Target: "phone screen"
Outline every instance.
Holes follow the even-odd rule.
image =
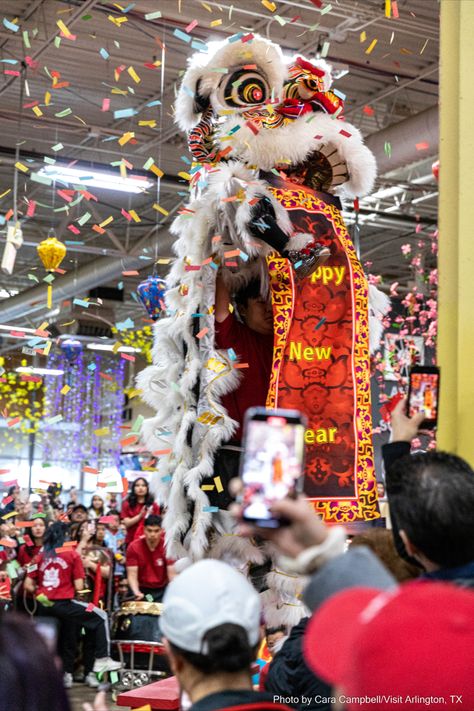
[[[425,413],[425,420],[422,426],[434,426],[437,420],[438,414],[439,384],[439,372],[422,372],[413,370],[410,374],[410,387],[408,413],[410,417],[421,412]]]
[[[304,425],[298,413],[282,410],[264,414],[260,413],[254,417],[248,417],[246,421],[244,452],[242,456],[241,473],[244,486],[243,491],[243,518],[267,527],[279,527],[280,521],[272,516],[269,508],[273,502],[284,498],[289,494],[299,491],[302,487],[304,450]]]

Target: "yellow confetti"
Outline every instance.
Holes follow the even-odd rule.
[[[208,484],[204,485],[201,485],[201,490],[206,491],[211,491],[215,489],[215,486],[213,485]]]
[[[201,4],[207,11],[211,13],[212,12],[212,8],[206,3],[205,2],[201,2]]]
[[[0,199],[1,199],[11,192],[11,188],[7,189],[4,193],[0,194]]]
[[[178,176],[186,180],[191,180],[192,176],[188,173],[183,171],[178,173]]]
[[[46,345],[43,350],[43,355],[49,355],[50,349],[51,351],[52,341],[49,341]],[[50,287],[51,286],[48,286],[48,290]]]
[[[27,173],[29,170],[29,168],[19,161],[18,160],[15,164],[15,168],[16,168],[22,172]]]
[[[44,101],[45,105],[49,106],[51,99],[51,93],[48,91],[45,92]]]
[[[104,220],[104,221],[100,223],[100,227],[102,228],[111,223],[113,220],[114,219],[113,216],[109,216],[109,217]]]
[[[165,265],[170,263],[171,262],[171,258],[159,258],[156,263],[159,264],[165,264]]]
[[[141,82],[141,78],[138,75],[133,67],[134,66],[129,66],[127,70],[128,73],[136,83],[140,83]]]
[[[112,349],[113,353],[116,354],[119,349],[122,345],[123,344],[119,341],[117,341],[114,345]]]
[[[362,43],[366,41],[366,32],[364,31],[363,30],[360,34],[360,42]]]
[[[135,210],[132,209],[128,211],[133,220],[138,223],[139,222],[141,222],[141,218],[138,215]]]
[[[274,12],[276,9],[276,5],[275,3],[270,1],[271,0],[262,0],[262,5],[271,12]]]
[[[392,17],[391,16],[391,0],[385,0],[385,16],[388,18]]]
[[[161,169],[154,164],[148,169],[152,172],[159,178],[163,177],[164,173]]]
[[[34,106],[32,110],[34,110],[33,111],[37,117],[41,117],[43,114],[39,106]]]
[[[169,211],[162,207],[157,203],[153,203],[153,208],[165,216],[167,216],[169,215]]]
[[[378,41],[377,39],[374,39],[370,44],[365,51],[366,54],[370,54],[372,52],[376,45]]]
[[[126,132],[119,138],[118,143],[122,146],[126,144],[128,142],[133,138],[135,137],[135,133],[133,132]]]
[[[64,385],[60,392],[63,395],[67,395],[71,388],[69,385]]]
[[[112,88],[111,91],[112,94],[127,95],[128,93],[128,91],[117,88]],[[118,80],[118,76],[117,75],[116,80]]]
[[[156,120],[140,120],[138,123],[139,126],[147,126],[152,128],[156,126],[157,123]]]
[[[211,27],[216,27],[222,25],[222,19],[217,19],[213,21],[211,21],[210,26]]]
[[[216,476],[213,480],[214,480],[216,488],[218,493],[220,493],[225,490],[222,484],[220,476]]]
[[[111,432],[110,431],[109,427],[105,427],[98,429],[94,430],[94,434],[99,437],[107,435]]]
[[[140,389],[133,389],[127,392],[127,394],[129,399],[132,399],[137,396],[142,394],[143,391]]]
[[[66,37],[70,37],[72,36],[70,31],[63,21],[61,20],[57,20],[56,24],[61,31]]]

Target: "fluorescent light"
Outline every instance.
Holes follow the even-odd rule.
[[[108,344],[90,343],[86,345],[88,349],[102,351],[113,351],[115,346]],[[141,349],[127,346],[122,346],[117,349],[118,352],[135,353],[141,352]]]
[[[142,193],[152,186],[153,182],[140,175],[130,175],[123,177],[115,172],[101,171],[55,165],[42,167],[38,172],[39,175],[71,184],[93,187],[130,193]]]
[[[2,330],[9,331],[16,331],[27,334],[35,334],[37,329],[30,328],[18,326],[16,327],[12,325],[0,325],[0,329]]]
[[[29,374],[34,375],[63,375],[64,371],[60,369],[56,369],[42,368],[21,366],[15,369],[16,372]]]

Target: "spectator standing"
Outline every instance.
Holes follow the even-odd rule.
[[[89,519],[98,519],[104,515],[104,500],[100,494],[96,493],[92,497],[90,506],[88,510],[88,515]]]
[[[88,512],[86,507],[82,504],[76,504],[72,509],[70,515],[70,519],[71,523],[75,523],[80,524],[83,522],[88,520]]]
[[[124,577],[125,573],[125,549],[124,549],[126,534],[121,530],[120,521],[120,513],[116,510],[110,510],[107,515],[107,526],[105,536],[105,544],[109,550],[113,553],[115,562],[114,571],[114,576],[116,580]]]
[[[174,577],[173,561],[166,559],[164,532],[161,527],[161,516],[151,515],[145,519],[144,528],[144,536],[135,540],[128,546],[126,555],[127,575],[128,583],[137,600],[152,598],[154,602],[161,602],[168,582]]]
[[[93,669],[96,673],[115,670],[121,665],[110,658],[110,641],[107,616],[102,610],[74,599],[75,594],[81,592],[84,587],[84,568],[80,557],[74,549],[63,547],[68,527],[59,522],[51,525],[45,535],[43,548],[30,566],[25,581],[25,587],[28,592],[35,593],[38,604],[38,615],[56,617],[61,622],[60,645],[60,655],[63,661],[64,683],[68,689],[72,684],[72,677],[77,640],[76,629],[78,624],[95,634],[95,661]]]
[[[127,546],[135,539],[143,534],[143,529],[144,521],[147,515],[160,515],[160,508],[154,501],[152,496],[149,491],[148,482],[142,477],[138,477],[133,483],[128,498],[123,504],[121,514],[122,520],[127,530],[125,545]]]
[[[187,568],[170,583],[164,597],[161,624],[165,647],[171,667],[181,687],[191,699],[192,705],[190,711],[217,711],[221,709],[243,708],[248,709],[288,709],[288,707],[273,703],[272,695],[252,690],[252,664],[255,660],[260,640],[260,621],[261,609],[259,595],[243,575],[225,563],[215,560],[203,560]]]

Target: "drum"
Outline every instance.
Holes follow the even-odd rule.
[[[159,623],[162,607],[160,603],[140,601],[123,602],[121,608],[112,616],[112,639],[114,643],[114,656],[121,659],[127,669],[134,670],[146,670],[150,672],[160,672],[164,675],[169,675],[170,672],[161,639],[162,638]]]

